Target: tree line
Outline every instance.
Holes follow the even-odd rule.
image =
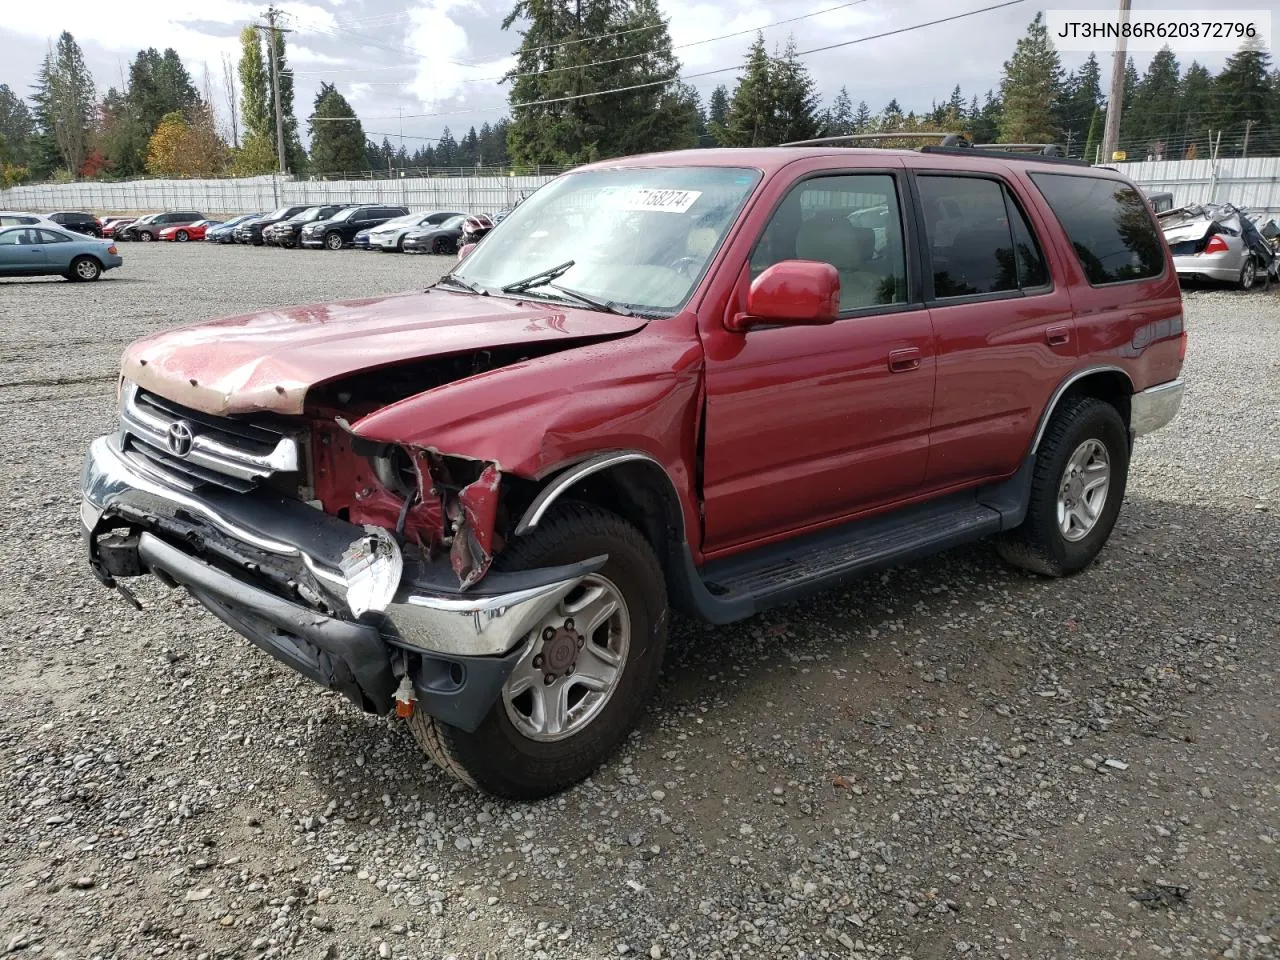
[[[681,66],[656,0],[517,0],[501,27],[521,26],[515,65],[505,78],[511,114],[457,136],[447,128],[434,140],[411,139],[413,147],[367,138],[360,120],[334,84],[322,83],[307,121],[309,150],[301,142],[283,32],[244,27],[238,60],[224,62],[225,102],[220,121],[206,70],[201,90],[174,49],[138,51],[119,84],[100,96],[74,36],[64,31],[46,55],[27,98],[0,84],[0,179],[5,185],[28,180],[92,177],[257,175],[278,169],[275,106],[269,83],[271,57],[278,59],[286,170],[299,177],[347,171],[488,165],[568,165],[647,151],[718,146],[764,146],[825,136],[880,134],[879,146],[914,145],[919,141],[891,137],[896,132],[965,132],[976,142],[1061,143],[1072,156],[1098,160],[1107,110],[1102,68],[1092,53],[1076,71],[1066,72],[1039,13],[1028,26],[992,87],[979,96],[956,88],[925,110],[904,110],[895,98],[875,112],[844,85],[825,104],[792,38],[770,50],[760,32],[750,44],[735,84],[716,86],[705,103],[695,88],[680,79]],[[1195,60],[1184,67],[1167,47],[1156,54],[1142,75],[1128,59],[1119,141],[1130,159],[1207,157],[1215,139],[1224,156],[1280,152],[1280,76],[1262,45],[1242,46],[1216,75]]]

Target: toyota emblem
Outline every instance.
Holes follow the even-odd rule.
[[[179,420],[169,426],[166,439],[168,448],[175,456],[186,457],[192,449],[194,435],[190,424],[184,420]]]

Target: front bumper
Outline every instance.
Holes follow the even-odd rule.
[[[93,441],[82,471],[81,524],[90,566],[103,584],[114,588],[118,578],[151,573],[170,586],[181,586],[222,621],[275,658],[371,712],[385,714],[391,710],[398,683],[407,675],[415,689],[416,708],[465,730],[474,730],[494,704],[508,675],[527,648],[526,637],[587,574],[603,565],[604,556],[569,566],[490,575],[463,594],[447,563],[431,563],[404,556],[387,533],[367,530],[275,493],[182,490],[139,468],[114,435]]]

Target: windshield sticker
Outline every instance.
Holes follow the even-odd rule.
[[[670,189],[637,188],[622,195],[619,208],[626,211],[655,211],[681,214],[687,212],[702,194],[701,191]]]

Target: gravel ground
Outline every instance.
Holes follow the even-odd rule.
[[[95,285],[0,281],[0,317],[7,335],[0,389],[13,416],[0,425],[4,510],[0,720],[0,955],[60,957],[539,958],[1099,958],[1280,957],[1280,715],[1276,703],[1280,526],[1280,296],[1189,291],[1188,399],[1169,429],[1139,443],[1120,524],[1096,566],[1069,581],[1046,582],[1004,568],[986,545],[962,550],[724,629],[677,621],[676,648],[659,696],[638,732],[596,777],[549,803],[494,803],[454,784],[419,755],[402,724],[363,716],[237,639],[191,601],[145,582],[138,613],[93,581],[82,559],[77,520],[80,459],[90,438],[113,428],[116,357],[129,339],[170,324],[276,304],[413,289],[448,267],[449,258],[127,244],[126,266]]]

